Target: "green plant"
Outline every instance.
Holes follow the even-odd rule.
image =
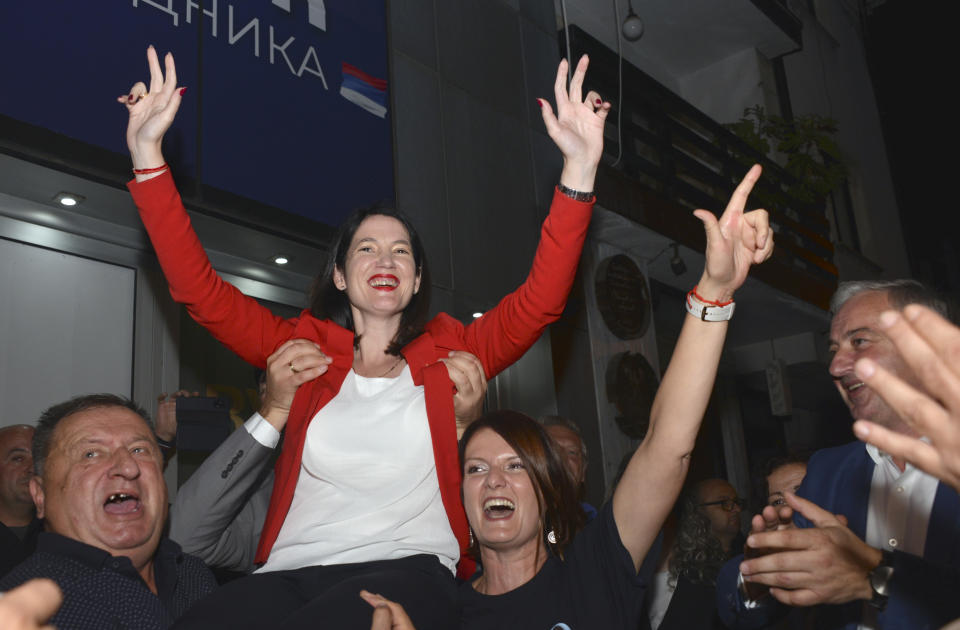
[[[787,192],[793,197],[806,202],[817,202],[823,199],[843,182],[847,173],[835,138],[838,130],[837,120],[816,114],[796,116],[790,122],[779,116],[767,114],[762,105],[745,108],[742,119],[724,126],[763,155],[769,155],[772,148],[786,157],[785,170],[796,178],[796,182],[789,186]]]

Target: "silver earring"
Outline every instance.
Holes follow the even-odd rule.
[[[469,546],[473,546],[475,541],[474,538],[473,531],[472,533],[472,528],[468,528],[469,534]]]
[[[552,544],[556,544],[557,542],[556,536],[554,530],[550,530],[547,534],[547,541]]]

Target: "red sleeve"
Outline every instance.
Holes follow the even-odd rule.
[[[222,343],[249,363],[263,367],[268,356],[293,333],[293,324],[273,314],[267,309],[218,276],[212,267],[193,229],[169,171],[142,183],[131,181],[128,185],[169,285],[174,300],[185,305],[192,317]]]
[[[499,304],[466,327],[464,338],[467,348],[481,359],[489,379],[520,358],[539,338],[546,327],[560,317],[573,284],[591,217],[593,202],[579,202],[555,190],[550,212],[542,227],[541,236],[531,269],[525,281],[519,288],[502,299]]]

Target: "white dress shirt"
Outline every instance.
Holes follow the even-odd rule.
[[[865,542],[871,546],[882,550],[906,552],[918,556],[923,556],[930,516],[939,481],[908,463],[902,473],[888,454],[882,452],[873,445],[868,444],[864,447],[875,464],[871,485],[867,516]],[[864,630],[874,630],[876,626],[876,609],[864,603],[864,612],[859,629]]]

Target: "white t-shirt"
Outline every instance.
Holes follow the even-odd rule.
[[[258,571],[265,572],[329,564],[341,564],[401,558],[424,553],[434,555],[454,573],[460,548],[451,528],[441,498],[425,404],[423,387],[414,385],[408,366],[398,378],[366,378],[349,371],[337,395],[314,416],[307,430],[300,472],[292,503],[267,562]]]

